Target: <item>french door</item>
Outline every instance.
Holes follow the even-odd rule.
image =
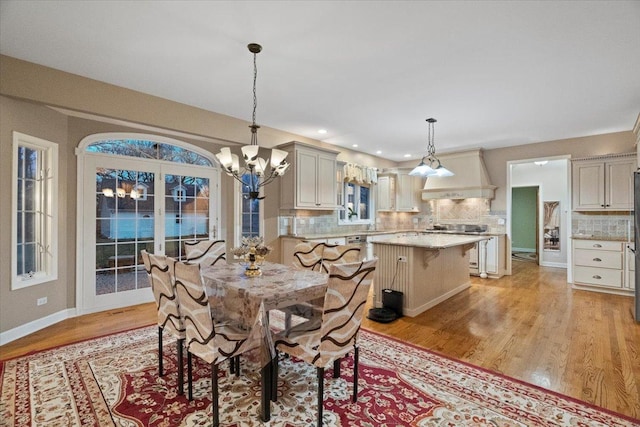
[[[153,297],[140,253],[144,249],[151,253],[164,254],[180,259],[184,258],[184,240],[215,238],[219,228],[217,200],[217,172],[214,168],[152,160],[133,159],[100,155],[86,155],[84,166],[83,214],[82,259],[82,298],[81,311],[86,313],[152,301]]]

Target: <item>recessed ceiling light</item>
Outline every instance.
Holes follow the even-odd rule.
[[[317,132],[320,134],[326,134],[327,132],[327,130],[325,129],[319,129]]]
[[[376,153],[376,154],[380,154],[383,152],[381,150],[377,150]]]
[[[353,144],[352,147],[357,148],[358,146],[358,144]]]
[[[407,158],[411,157],[411,154],[405,154],[404,157]]]

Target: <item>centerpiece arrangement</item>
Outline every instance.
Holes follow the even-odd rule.
[[[271,252],[272,248],[264,245],[263,238],[258,236],[252,237],[246,237],[242,237],[242,245],[231,249],[232,254],[237,258],[241,258],[247,265],[245,271],[245,275],[251,277],[260,276],[262,273],[260,269],[260,266],[264,260],[265,256]]]

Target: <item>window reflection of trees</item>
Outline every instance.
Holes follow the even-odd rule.
[[[122,140],[105,140],[94,143],[87,147],[88,152],[119,155],[124,156],[151,159],[162,160],[180,163],[205,166],[212,166],[210,160],[190,150],[169,144],[160,143],[147,140],[124,139]]]

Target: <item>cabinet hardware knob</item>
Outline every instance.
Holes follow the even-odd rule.
[[[593,278],[596,279],[601,279],[602,277],[598,275],[594,275]]]
[[[599,258],[594,258],[593,261],[599,262],[603,261]]]
[[[601,248],[603,246],[600,244],[594,244],[593,247],[597,248]]]

